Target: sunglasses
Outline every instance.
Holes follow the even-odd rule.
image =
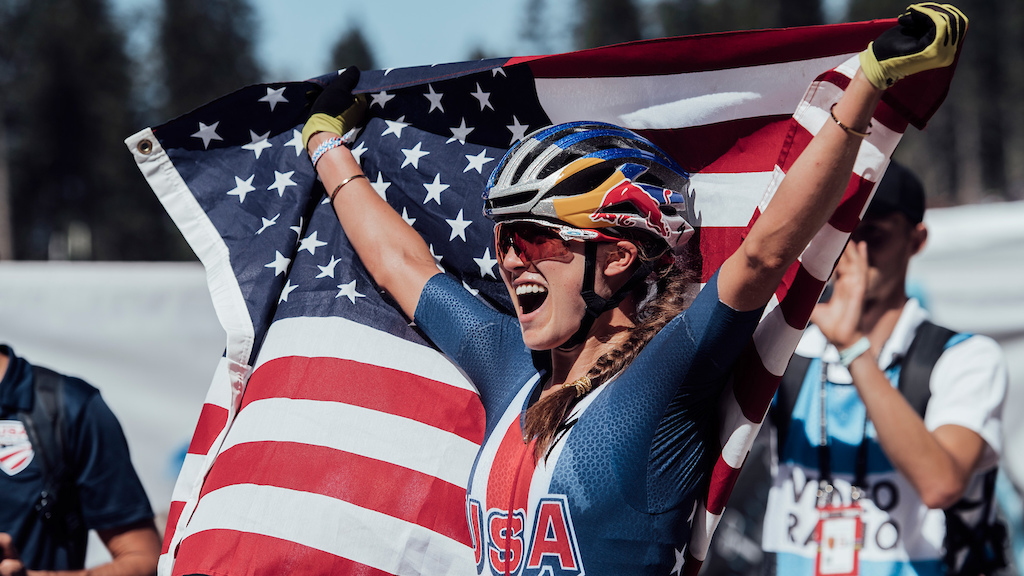
[[[569,241],[617,241],[618,239],[593,230],[576,228],[540,220],[512,220],[497,223],[494,230],[495,237],[496,257],[502,261],[512,248],[526,267],[537,261],[550,260],[568,261],[572,259]]]

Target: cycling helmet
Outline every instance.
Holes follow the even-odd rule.
[[[599,232],[601,236],[617,236],[621,230],[629,229],[648,235],[663,246],[662,256],[683,245],[694,232],[686,218],[689,174],[661,149],[645,138],[627,129],[607,123],[583,121],[556,125],[535,131],[509,149],[491,175],[484,191],[484,215],[498,222],[513,220],[544,220],[560,222],[584,230]],[[655,264],[646,261],[637,267],[629,281],[607,300],[594,292],[596,272],[596,242],[586,242],[584,279],[581,294],[586,304],[586,311],[576,333],[560,347],[569,349],[583,342],[597,317],[616,306],[651,273]]]
[[[484,193],[486,216],[497,221],[528,218],[539,218],[558,221],[579,228],[614,233],[614,228],[631,229],[647,233],[663,241],[669,249],[684,244],[694,231],[686,220],[686,196],[690,175],[662,150],[645,138],[627,129],[601,122],[574,122],[549,127],[534,132],[509,149],[490,177]]]

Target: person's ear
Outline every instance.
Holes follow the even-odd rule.
[[[622,240],[614,244],[607,244],[608,248],[604,261],[604,274],[610,277],[614,277],[631,271],[634,264],[638,259],[638,248],[631,242]]]
[[[926,244],[928,235],[927,227],[922,223],[917,223],[911,231],[911,243],[912,255],[916,255],[923,249]]]

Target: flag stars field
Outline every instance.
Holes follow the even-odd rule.
[[[395,97],[382,90],[381,92],[372,95],[372,100],[370,104],[371,109],[375,105],[379,106],[383,109],[388,102]]]
[[[483,149],[476,155],[467,155],[465,156],[468,162],[468,164],[463,171],[464,173],[475,169],[479,174],[483,174],[484,165],[494,160],[494,158],[488,157],[486,155],[487,149]]]
[[[422,204],[426,204],[432,200],[441,206],[441,193],[449,188],[449,184],[440,183],[440,173],[436,174],[432,183],[424,183],[423,186],[427,190],[427,194]]]
[[[488,276],[496,279],[496,276],[494,272],[494,266],[498,263],[497,259],[491,257],[489,250],[489,248],[486,248],[482,258],[473,258],[474,262],[479,266],[480,271],[480,275],[482,278]]]
[[[267,87],[267,94],[263,97],[259,99],[259,101],[268,103],[272,112],[278,103],[286,103],[289,101],[284,97],[285,87],[277,89]]]
[[[463,242],[467,241],[465,233],[466,229],[472,222],[464,219],[463,215],[464,211],[460,209],[456,218],[457,219],[446,219],[446,221],[451,227],[451,234],[449,238],[449,242],[453,240],[457,237],[461,238]]]
[[[235,188],[227,192],[228,195],[237,196],[239,197],[239,203],[243,203],[247,194],[250,192],[255,191],[255,188],[251,185],[256,175],[254,174],[247,179],[243,180],[237,176],[234,177],[235,181]]]
[[[272,145],[268,140],[270,133],[269,131],[262,135],[258,135],[250,129],[250,137],[252,141],[248,144],[243,145],[242,148],[248,150],[253,151],[256,159],[259,159],[262,152],[266,149],[272,147]]]
[[[443,96],[443,93],[436,93],[434,90],[432,85],[428,85],[428,93],[423,95],[430,101],[430,107],[428,111],[428,114],[436,109],[443,113],[444,113],[444,109],[441,100]]]
[[[489,100],[491,93],[489,92],[484,92],[481,88],[479,83],[477,83],[475,92],[470,94],[479,101],[480,108],[481,113],[485,108],[495,109],[492,105]]]
[[[274,269],[274,275],[277,276],[285,273],[288,269],[291,259],[286,257],[279,251],[275,251],[275,260],[265,265],[264,267]]]
[[[464,145],[468,136],[475,128],[465,126],[467,125],[464,116],[461,121],[460,126],[451,128],[450,129],[452,133],[452,137],[447,140],[445,144],[457,141]]]
[[[406,166],[411,164],[414,168],[418,170],[418,164],[420,159],[425,156],[431,153],[422,149],[422,143],[418,141],[412,149],[403,149],[401,150],[405,157],[405,162],[404,160],[400,168],[405,168]]]
[[[297,183],[292,180],[291,177],[294,173],[294,171],[290,171],[282,173],[275,170],[275,181],[267,190],[277,190],[279,197],[283,197],[286,188],[292,186],[297,186]]]
[[[207,126],[204,122],[199,122],[199,130],[191,135],[193,138],[199,138],[203,141],[204,149],[208,148],[210,142],[214,140],[223,141],[223,138],[217,134],[216,130],[219,124],[219,121]]]
[[[339,291],[335,298],[339,298],[343,296],[349,298],[352,304],[355,304],[357,298],[364,298],[365,295],[356,291],[356,279],[346,284],[338,284]]]

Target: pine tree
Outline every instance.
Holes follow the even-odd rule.
[[[130,97],[132,92],[130,62],[125,53],[124,33],[114,24],[106,0],[37,0],[6,4],[5,21],[4,41],[17,46],[15,59],[6,63],[3,81],[15,258],[27,259],[63,258],[140,259],[167,257],[170,222],[126,152],[122,140],[138,128]]]
[[[590,48],[641,39],[640,14],[633,0],[577,0],[578,11],[581,19],[577,24],[575,32],[576,47],[581,48]]]
[[[171,118],[240,88],[260,81],[262,73],[255,56],[252,39],[257,32],[256,23],[251,7],[246,0],[163,0],[157,38],[158,57],[161,61],[164,90],[164,101],[161,106],[164,118]]]
[[[370,47],[358,27],[352,27],[336,42],[331,52],[331,66],[336,69],[340,69],[350,66],[355,66],[362,70],[369,70],[377,67]]]

